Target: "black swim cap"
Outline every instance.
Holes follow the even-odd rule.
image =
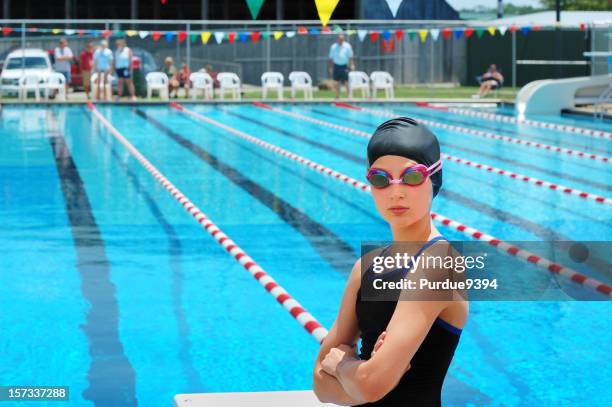
[[[399,117],[387,121],[378,126],[368,143],[367,150],[368,161],[370,166],[381,156],[390,155],[402,156],[415,161],[428,167],[440,160],[440,148],[439,143],[436,137],[428,128],[423,125],[418,123],[413,119],[405,117]],[[433,196],[435,197],[442,185],[442,169],[441,169],[430,177],[433,187]]]

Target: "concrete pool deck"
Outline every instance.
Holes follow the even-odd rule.
[[[326,406],[330,407],[337,406],[337,404],[321,403],[310,389],[302,391],[251,392],[215,393],[185,394],[177,394],[174,398],[173,403],[173,407],[239,407],[243,406],[256,407],[286,406],[289,407],[322,407]]]

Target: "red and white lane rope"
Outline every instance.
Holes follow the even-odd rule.
[[[534,127],[556,130],[576,134],[599,138],[612,139],[612,133],[604,131],[580,127],[549,122],[526,119],[520,119],[515,117],[491,113],[475,111],[469,109],[465,109],[432,103],[429,106],[444,110],[461,115],[480,118],[500,122],[516,124],[525,124]]]
[[[446,226],[457,230],[474,239],[487,242],[502,252],[522,259],[550,272],[564,276],[575,282],[587,287],[592,288],[607,296],[612,298],[612,287],[595,279],[586,276],[574,270],[553,262],[528,251],[512,245],[485,233],[439,214],[432,212],[432,219]],[[362,192],[370,192],[369,186],[353,178],[325,166],[303,158],[286,150],[279,151],[264,146],[265,142],[258,143],[254,140],[260,140],[243,132],[194,112],[176,103],[170,104],[180,111],[193,117],[214,125],[241,137],[247,139],[260,146],[268,149],[319,172],[332,177]]]
[[[534,148],[542,149],[556,153],[560,153],[570,155],[576,157],[590,159],[602,162],[609,163],[610,157],[588,153],[583,151],[570,149],[558,146],[525,140],[490,132],[454,125],[423,119],[419,119],[419,121],[429,126],[468,134],[486,138],[493,139]],[[363,111],[375,115],[388,118],[397,117],[398,115],[391,111],[376,109],[366,108],[342,102],[336,102],[335,105],[339,107]]]
[[[217,226],[190,200],[175,186],[128,141],[95,107],[92,103],[88,101],[87,105],[93,114],[110,132],[172,196],[175,200],[179,202],[188,213],[236,260],[294,317],[320,344],[329,332],[283,288],[268,274],[242,249]]]
[[[595,201],[595,202],[612,205],[612,199],[602,196],[540,179],[522,174],[499,168],[443,153],[441,153],[442,158],[454,162],[490,172],[496,174],[506,176],[513,179],[525,181],[541,187],[545,187],[558,192],[574,195],[581,198]],[[255,105],[272,111],[278,113],[284,114],[288,113],[292,117],[299,119],[310,121],[314,120],[318,124],[338,130],[357,135],[361,137],[367,138],[371,137],[369,133],[337,124],[321,120],[309,118],[310,117],[285,111],[256,101]]]
[[[612,199],[591,193],[572,188],[559,184],[553,183],[536,178],[483,164],[473,161],[449,155],[449,154],[441,153],[442,157],[448,160],[501,175],[511,178],[531,183],[535,185],[549,188],[549,189],[577,196],[581,198],[592,200],[596,202],[605,204],[612,205]]]

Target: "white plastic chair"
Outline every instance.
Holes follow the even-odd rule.
[[[35,94],[35,100],[38,101],[40,100],[40,92],[42,84],[40,83],[41,79],[39,75],[33,74],[27,74],[19,79],[19,98],[22,100],[26,100],[29,93],[32,92]]]
[[[235,73],[227,72],[221,72],[216,76],[219,83],[220,98],[224,100],[225,91],[228,90],[232,95],[234,99],[241,100],[241,85],[240,78]]]
[[[266,72],[261,76],[262,88],[262,98],[267,98],[268,90],[277,90],[279,100],[283,100],[283,90],[284,78],[281,72]]]
[[[380,71],[375,71],[371,73],[370,77],[372,84],[372,96],[375,97],[377,96],[377,90],[385,90],[385,97],[388,99],[394,99],[394,80],[392,76],[388,72]]]
[[[348,75],[348,97],[351,98],[353,97],[353,91],[361,89],[363,98],[369,98],[370,92],[370,79],[366,73],[361,71],[351,71]]]
[[[50,91],[58,90],[58,100],[66,100],[66,80],[63,74],[56,72],[48,74],[46,82],[43,86],[45,90],[45,99],[49,99]]]
[[[303,90],[305,99],[313,99],[313,95],[312,80],[310,76],[307,72],[299,71],[294,71],[289,74],[289,79],[291,82],[291,94],[292,98],[295,98],[296,91]]]
[[[161,72],[151,72],[146,75],[145,79],[147,86],[147,98],[150,99],[152,98],[153,92],[158,92],[160,98],[165,100],[169,100],[169,78],[165,73]]]
[[[189,79],[192,85],[192,99],[197,99],[197,94],[200,89],[204,99],[214,99],[213,80],[211,76],[207,73],[199,72],[195,72],[190,74]]]
[[[101,91],[105,98],[105,99],[110,101],[112,98],[112,84],[113,76],[110,74],[105,74],[105,83],[101,84]],[[91,90],[92,100],[96,100],[97,98],[96,96],[98,92],[98,86],[99,74],[96,72],[91,75],[90,83],[91,81]]]

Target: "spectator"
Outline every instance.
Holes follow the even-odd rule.
[[[80,69],[81,71],[83,84],[87,99],[90,99],[91,83],[91,75],[93,67],[93,61],[94,47],[92,42],[88,42],[85,48],[80,55]]]
[[[185,90],[185,97],[188,98],[189,96],[189,89],[191,85],[189,79],[191,72],[189,68],[186,63],[183,63],[180,70],[179,69],[178,75],[179,87],[183,87]],[[178,89],[177,91],[177,96],[178,94]]]
[[[343,34],[339,34],[335,43],[330,47],[328,63],[328,70],[330,74],[335,82],[336,94],[336,99],[338,99],[340,95],[340,86],[347,84],[349,69],[354,70],[355,68],[353,60],[353,51],[351,45],[345,41],[345,38]]]
[[[479,99],[485,96],[492,89],[499,89],[503,84],[504,79],[501,73],[497,71],[496,64],[491,64],[487,72],[482,75],[480,79],[480,88],[477,94],[473,95],[473,98]]]
[[[173,59],[171,57],[167,57],[164,61],[164,67],[162,71],[166,74],[169,80],[169,97],[172,97],[173,92],[176,92],[175,96],[176,98],[178,92],[179,84],[177,73],[177,71],[174,65]]]
[[[218,72],[214,71],[212,65],[210,64],[206,64],[202,71],[209,74],[213,81],[213,86],[214,88],[218,88],[221,86],[220,85],[217,79]]]
[[[102,97],[104,100],[106,96],[105,86],[109,78],[111,71],[113,56],[112,51],[108,48],[108,44],[106,40],[102,40],[100,43],[98,48],[95,52],[93,57],[94,69],[97,74],[96,99],[100,100],[100,89],[103,88]]]
[[[114,60],[115,70],[118,79],[117,100],[121,98],[123,92],[124,84],[127,84],[128,90],[130,94],[131,100],[136,100],[134,84],[132,79],[133,75],[133,54],[131,49],[127,47],[124,39],[117,39],[116,44],[117,48],[115,52],[115,56]]]
[[[59,46],[54,50],[55,66],[55,71],[61,73],[65,78],[66,94],[68,94],[68,89],[71,78],[70,71],[71,67],[71,63],[74,58],[73,54],[71,50],[67,45],[68,44],[66,39],[62,38],[59,42]]]

